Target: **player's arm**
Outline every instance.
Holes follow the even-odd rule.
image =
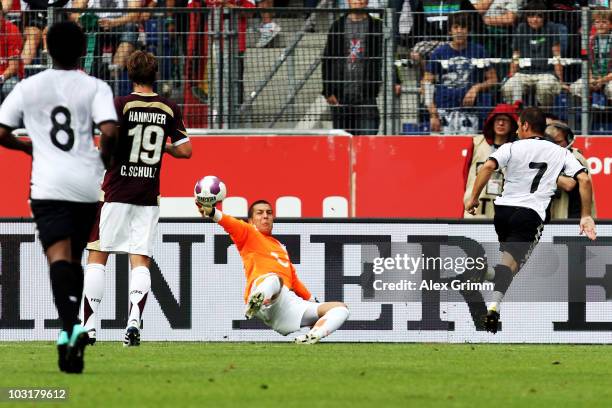
[[[592,184],[589,176],[586,171],[582,171],[575,176],[579,186],[579,192],[581,200],[581,209],[580,232],[581,236],[584,233],[589,239],[594,240],[596,239],[596,230],[594,221],[591,216],[592,194]]]
[[[575,179],[562,174],[558,177],[557,182],[557,187],[566,192],[570,192],[571,191],[576,187],[577,183]]]
[[[213,206],[200,204],[196,199],[196,205],[202,217],[211,219],[217,223],[229,234],[231,239],[236,245],[240,249],[247,240],[249,232],[252,227],[246,223],[220,211]]]
[[[101,133],[99,144],[100,155],[106,169],[110,168],[112,159],[117,145],[118,133],[118,123],[117,108],[113,99],[112,91],[109,85],[100,80],[96,80],[97,84],[96,92],[92,101],[91,109],[93,122],[96,123]]]
[[[177,145],[179,146],[169,143],[165,144],[165,152],[171,155],[172,157],[180,159],[187,159],[191,158],[192,154],[192,146],[189,140],[185,141],[187,142]]]
[[[473,215],[476,213],[476,209],[479,205],[480,202],[479,199],[481,193],[494,171],[498,168],[498,162],[494,159],[490,158],[482,165],[478,172],[474,185],[471,196],[464,202],[464,207],[467,212]]]
[[[100,154],[105,167],[108,170],[111,166],[113,157],[117,143],[118,133],[118,128],[116,122],[111,121],[107,121],[98,125],[100,130],[101,134],[99,145]]]
[[[22,151],[29,155],[32,155],[32,144],[31,140],[19,139],[12,134],[12,130],[18,127],[23,117],[23,107],[22,86],[19,82],[13,90],[5,99],[0,108],[0,145],[12,150],[17,150]]]
[[[295,268],[292,263],[291,268],[293,280],[292,285],[292,290],[300,297],[305,300],[309,300],[312,298],[312,294],[310,292],[302,282],[298,278],[296,273]]]
[[[32,154],[32,144],[30,139],[18,138],[11,133],[12,129],[8,128],[1,124],[0,125],[0,145],[8,149],[22,151],[27,154],[31,156]]]
[[[174,112],[175,119],[173,128],[170,130],[169,135],[170,143],[165,144],[165,152],[176,158],[190,159],[192,155],[192,146],[185,126],[181,109],[177,105],[173,105],[172,108]]]

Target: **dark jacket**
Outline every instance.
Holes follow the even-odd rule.
[[[322,58],[322,68],[323,94],[326,98],[334,94],[340,101],[344,94],[344,87],[352,85],[344,82],[344,76],[346,60],[345,39],[344,33],[347,16],[346,15],[336,20],[331,26]],[[382,82],[383,58],[383,46],[382,23],[380,19],[368,15],[368,32],[365,37],[364,73],[363,84],[364,94],[360,102],[373,101],[379,93]]]

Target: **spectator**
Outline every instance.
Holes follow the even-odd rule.
[[[256,44],[256,47],[261,48],[267,47],[278,34],[280,33],[281,29],[280,25],[273,21],[273,13],[267,11],[260,13],[262,22],[259,30],[261,35],[259,40]],[[258,0],[256,2],[258,8],[272,8],[274,5],[274,0]]]
[[[537,0],[528,4],[525,8],[527,23],[520,23],[512,41],[513,54],[510,66],[510,77],[502,87],[502,92],[506,102],[510,103],[517,100],[522,100],[523,94],[527,88],[535,87],[537,103],[541,106],[552,106],[554,96],[562,91],[563,67],[560,60],[561,52],[559,34],[555,27],[547,23],[544,10],[547,6]],[[548,63],[548,59],[553,59],[554,68]]]
[[[508,37],[512,32],[513,27],[518,19],[519,0],[470,0],[477,11],[482,15],[483,25],[483,44],[488,54],[501,58],[509,58],[512,51]],[[501,76],[505,76],[504,72]]]
[[[22,51],[22,39],[21,34],[17,26],[5,18],[2,3],[0,3],[0,31],[3,35],[0,35],[0,102],[2,102],[24,75],[23,65],[20,60],[20,55]]]
[[[343,129],[355,135],[378,134],[380,119],[376,99],[382,83],[382,59],[383,55],[382,40],[382,21],[364,12],[349,12],[333,23],[329,31],[322,61],[323,94],[331,107],[333,126],[338,129]],[[368,0],[349,0],[350,9],[362,9],[367,7]]]
[[[589,72],[588,87],[591,92],[604,93],[608,99],[612,99],[612,87],[611,83],[612,79],[612,40],[610,30],[612,26],[612,14],[609,9],[597,8],[592,15],[595,32],[589,39]],[[578,97],[582,97],[585,78],[580,78],[569,87],[572,94]],[[593,103],[595,106],[595,97]]]
[[[568,192],[561,188],[558,188],[552,200],[550,215],[552,219],[565,219],[580,218],[581,210],[580,194],[576,185],[572,183],[572,187]],[[572,147],[575,137],[573,132],[567,124],[557,120],[547,119],[546,136],[551,139],[554,143],[569,150],[584,167],[589,168],[586,159],[578,149]],[[594,219],[596,216],[596,212],[594,191],[593,189],[592,206],[591,214]]]
[[[474,7],[469,0],[417,0],[414,9],[414,17],[413,26],[410,39],[405,41],[410,48],[412,46],[411,55],[412,60],[424,69],[426,61],[434,50],[441,44],[446,41],[449,32],[448,19],[451,14],[461,11],[465,11],[470,12],[470,26],[473,33],[480,33],[481,29],[481,18],[475,11]]]
[[[98,36],[99,40],[97,45],[101,51],[109,47],[114,50],[113,63],[115,67],[115,78],[125,68],[128,58],[136,49],[138,38],[138,24],[141,18],[141,13],[131,13],[102,11],[104,12],[96,12],[98,19],[98,24],[101,31]],[[116,9],[137,8],[143,6],[143,0],[74,0],[74,8],[87,8],[95,12],[98,9],[118,8]]]
[[[239,106],[243,103],[244,85],[243,81],[244,71],[244,56],[246,51],[247,19],[249,13],[240,13],[238,21],[238,51],[236,55],[236,68],[237,80],[235,83],[237,100],[232,100],[232,104]],[[220,3],[223,7],[232,8],[254,8],[255,6],[252,0],[225,0]],[[197,91],[193,93],[202,101],[202,99],[198,97]],[[206,4],[211,8],[211,2]]]
[[[471,148],[467,155],[464,170],[465,189],[464,200],[470,197],[477,172],[490,156],[494,152],[502,145],[516,140],[517,122],[520,105],[498,104],[490,113],[485,121],[482,135],[474,136]],[[493,202],[501,193],[503,189],[504,177],[503,172],[498,170],[494,173],[479,197],[480,203],[475,216],[464,211],[464,218],[485,218],[492,219],[495,213]]]
[[[21,57],[24,65],[30,65],[37,54],[41,41],[43,41],[43,49],[46,50],[45,40],[47,27],[47,9],[50,7],[60,8],[65,6],[70,0],[23,0],[26,8],[22,7],[23,13],[23,17],[24,35],[25,43],[23,47]]]
[[[483,47],[470,41],[469,15],[465,13],[455,13],[450,16],[448,25],[452,39],[450,43],[441,44],[431,55],[431,59],[427,65],[423,80],[425,103],[429,111],[431,131],[448,133],[478,133],[478,116],[473,109],[478,96],[498,82],[495,69],[486,62],[487,55]]]

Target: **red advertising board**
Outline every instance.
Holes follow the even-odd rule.
[[[424,137],[385,136],[381,137],[358,137],[353,139],[355,180],[355,189],[356,217],[443,218],[462,216],[463,178],[463,168],[465,160],[465,152],[472,141],[472,137]]]
[[[206,137],[191,137],[194,155],[188,160],[175,160],[166,157],[162,169],[162,179],[161,192],[164,197],[184,197],[192,195],[194,185],[198,178],[211,174],[218,176],[224,181],[228,189],[228,196],[243,197],[250,201],[263,198],[274,204],[277,198],[285,196],[294,196],[300,198],[302,217],[321,217],[323,199],[330,196],[341,196],[350,199],[350,160],[351,136],[208,136]]]
[[[228,195],[244,197],[249,201],[263,197],[274,203],[278,197],[293,196],[300,200],[302,217],[321,217],[323,200],[327,197],[338,196],[345,197],[357,217],[399,217],[432,218],[461,217],[465,152],[471,142],[471,137],[423,137],[389,136],[367,137],[333,136],[196,136],[191,138],[195,152],[190,160],[177,160],[170,157],[164,157],[161,192],[163,197],[191,197],[194,182],[203,175],[214,174],[223,179],[228,187]],[[3,193],[0,203],[0,217],[30,217],[27,199],[29,190],[30,158],[22,153],[0,148],[0,188]],[[612,218],[612,137],[578,138],[576,144],[588,159],[594,185],[599,218]]]

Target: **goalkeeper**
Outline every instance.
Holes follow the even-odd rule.
[[[266,200],[258,200],[251,204],[248,211],[248,223],[223,213],[213,206],[196,203],[201,214],[214,220],[228,233],[238,249],[243,261],[246,278],[245,299],[246,305],[245,316],[249,319],[255,316],[277,332],[285,336],[304,327],[311,327],[309,333],[296,337],[295,344],[313,344],[337,330],[349,317],[349,310],[343,302],[333,302],[317,303],[312,300],[310,292],[298,278],[294,266],[291,262],[285,246],[271,235],[274,219],[272,207]]]

